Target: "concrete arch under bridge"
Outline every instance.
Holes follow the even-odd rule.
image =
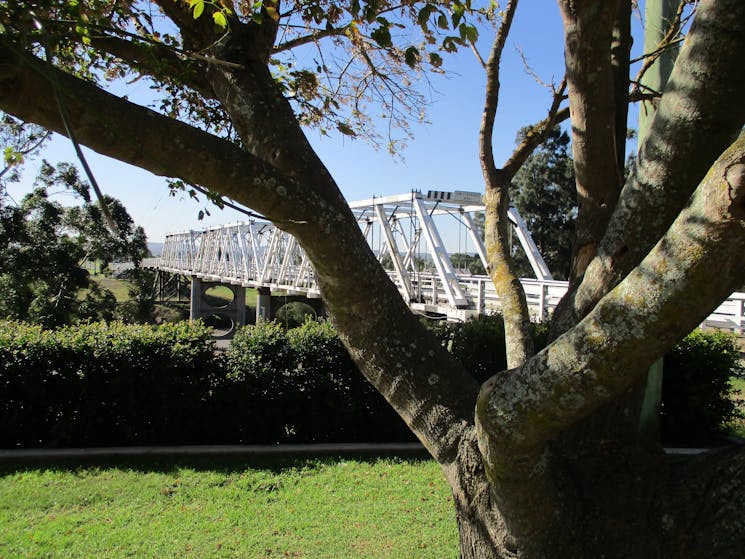
[[[404,299],[415,312],[461,321],[479,314],[491,314],[500,311],[499,299],[488,275],[477,275],[454,268],[447,246],[453,246],[452,237],[458,235],[459,251],[477,255],[488,271],[485,248],[474,215],[484,211],[481,194],[473,192],[413,191],[405,194],[369,198],[349,204],[372,250],[384,266]],[[272,316],[271,294],[276,292],[313,299],[321,298],[311,263],[295,239],[268,221],[252,220],[198,230],[185,231],[166,235],[161,257],[144,261],[145,266],[191,278],[191,319],[222,313],[236,326],[245,324],[245,287],[255,288],[258,294],[256,320],[268,319]],[[554,280],[519,213],[511,207],[508,214],[516,244],[525,254],[536,277],[521,279],[534,320],[540,321],[548,317],[568,288],[566,282]],[[741,334],[745,313],[745,294],[734,294],[709,320],[722,322]],[[204,283],[227,285],[234,294],[233,300],[243,302],[227,309],[204,305]]]

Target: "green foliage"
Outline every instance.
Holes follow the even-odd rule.
[[[214,351],[208,329],[200,323],[179,323],[158,327],[95,323],[44,331],[38,326],[15,322],[2,322],[0,326],[0,424],[7,427],[0,431],[0,446],[106,446],[120,444],[151,444],[186,443],[204,439],[209,428],[209,397],[218,380],[219,360]]]
[[[274,377],[276,372],[285,370],[289,365],[286,335],[280,324],[276,322],[260,322],[255,325],[249,325],[237,331],[231,343],[228,358],[231,377],[237,380],[244,381],[266,377]]]
[[[279,323],[262,323],[239,330],[225,358],[215,353],[208,330],[201,322],[168,324],[160,327],[94,323],[51,330],[20,322],[0,323],[0,425],[0,447],[71,446],[134,444],[399,441],[413,438],[401,420],[359,372],[328,321],[306,321],[301,327],[285,331]],[[693,332],[665,358],[662,422],[667,441],[690,443],[705,441],[738,415],[730,396],[730,378],[744,375],[733,340],[725,334]],[[426,323],[442,343],[481,383],[506,367],[503,323],[500,316],[482,316],[463,323]],[[534,326],[536,348],[544,348],[548,329],[544,324]]]
[[[215,353],[207,328],[201,322],[168,324],[160,327],[97,323],[51,330],[23,323],[0,323],[0,423],[6,427],[0,433],[0,447],[79,446],[129,444],[234,443],[397,441],[413,439],[402,421],[358,371],[329,322],[310,321],[286,333],[277,323],[262,323],[239,330],[226,357]]]
[[[664,364],[662,398],[663,402],[661,421],[663,439],[671,442],[696,443],[708,440],[715,433],[722,432],[724,425],[740,416],[738,408],[730,392],[730,382],[733,377],[745,378],[745,370],[741,364],[739,350],[733,336],[720,332],[703,332],[696,330],[680,342],[664,357]]]
[[[273,322],[248,326],[237,332],[228,352],[230,390],[225,392],[225,408],[232,409],[242,402],[242,419],[238,421],[241,431],[239,437],[244,442],[274,442],[285,440],[316,442],[331,441],[405,440],[411,437],[403,423],[358,371],[330,323],[325,321],[307,321],[300,327],[285,332],[279,323]]]
[[[316,318],[316,311],[309,305],[299,301],[294,301],[285,304],[276,312],[276,320],[286,327],[287,329],[301,327],[308,319]]]
[[[121,320],[132,323],[150,323],[154,321],[155,303],[157,296],[157,291],[155,281],[155,271],[150,269],[135,268],[126,272],[123,276],[129,281],[129,286],[127,290],[128,300],[118,306],[118,313]]]
[[[79,320],[110,320],[114,318],[115,301],[111,293],[90,283],[88,272],[81,267],[86,260],[97,259],[106,263],[116,258],[126,258],[138,262],[147,254],[146,238],[142,228],[136,227],[123,205],[117,200],[110,198],[104,199],[118,228],[114,235],[105,227],[100,206],[91,203],[87,185],[79,178],[76,168],[66,163],[53,166],[44,161],[41,166],[34,191],[24,197],[18,206],[10,204],[7,198],[0,196],[0,317],[15,320],[26,320],[53,327]],[[49,199],[48,191],[53,187],[64,188],[80,196],[84,201],[83,206],[66,208]],[[78,293],[84,289],[88,290],[83,301],[79,300]]]
[[[504,327],[502,317],[498,315],[480,315],[463,323],[442,322],[432,323],[426,320],[425,325],[431,328],[446,349],[461,361],[463,365],[479,382],[483,382],[498,372],[506,369],[506,352],[504,339]]]
[[[573,162],[569,153],[569,136],[556,127],[546,141],[525,162],[513,179],[510,194],[512,203],[518,210],[525,221],[532,236],[555,279],[567,279],[570,269],[576,212],[576,192]],[[522,250],[516,246],[513,252],[519,275],[526,277],[535,276]],[[531,131],[523,128],[518,135],[518,142]]]
[[[0,197],[4,196],[7,183],[20,181],[20,172],[25,162],[39,152],[50,136],[50,132],[36,125],[22,122],[0,111],[0,147],[3,159],[0,169]]]
[[[22,200],[19,207],[7,205],[0,207],[0,317],[21,320],[27,320],[48,326],[60,325],[70,321],[76,313],[78,305],[77,294],[79,290],[88,286],[88,273],[78,266],[84,255],[82,248],[68,236],[62,233],[64,210],[59,204],[49,200],[44,189],[36,189]]]
[[[455,268],[462,269],[467,269],[471,274],[478,275],[485,275],[486,271],[482,261],[478,254],[453,253],[450,257],[451,262]]]

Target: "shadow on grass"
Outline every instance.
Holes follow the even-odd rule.
[[[379,462],[418,464],[432,460],[423,454],[382,452],[373,454],[369,453],[349,453],[334,455],[326,454],[315,456],[291,457],[284,456],[248,457],[235,456],[215,458],[206,456],[170,457],[159,457],[113,458],[99,459],[95,458],[77,459],[38,460],[12,463],[0,463],[0,476],[40,470],[70,472],[93,469],[113,469],[134,471],[142,473],[173,473],[185,468],[192,469],[199,472],[217,472],[225,474],[237,473],[246,469],[261,470],[277,474],[302,471],[310,473],[344,462],[353,461],[372,465]]]

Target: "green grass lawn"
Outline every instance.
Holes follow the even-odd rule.
[[[431,461],[405,460],[321,460],[291,462],[267,467],[224,465],[202,467],[173,465],[97,467],[64,469],[29,467],[0,471],[0,559],[38,558],[245,558],[457,558],[457,536],[449,490],[437,465]]]
[[[91,279],[101,287],[110,290],[115,295],[117,302],[125,302],[130,299],[128,291],[129,283],[125,280],[119,279],[98,274],[99,275],[92,275]],[[233,296],[230,290],[227,286],[219,285],[211,288],[208,292],[208,298],[211,298],[224,301],[232,301]],[[255,289],[246,288],[246,307],[255,307],[256,303],[257,293]],[[81,297],[84,297],[86,291],[81,291]]]
[[[127,281],[100,275],[92,275],[91,280],[96,283],[99,287],[110,290],[114,295],[118,303],[119,302],[127,302],[130,298],[128,291],[129,287],[129,283]]]
[[[729,429],[730,433],[737,436],[745,438],[745,379],[741,378],[734,378],[730,381],[733,391],[737,392],[734,397],[739,401],[740,409],[744,416],[735,420],[730,424]]]

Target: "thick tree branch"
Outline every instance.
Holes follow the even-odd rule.
[[[745,280],[745,269],[742,265],[745,254],[745,135],[742,135],[716,162],[696,191],[690,202],[648,256],[574,328],[559,338],[519,369],[490,379],[482,388],[477,409],[478,421],[482,422],[484,451],[499,454],[492,476],[515,475],[510,467],[529,468],[540,460],[548,441],[604,403],[620,395],[642,375],[647,367],[704,319],[724,299]]]
[[[198,184],[235,199],[240,198],[257,210],[278,220],[292,219],[276,190],[283,184],[288,190],[292,183],[269,165],[241,150],[235,145],[202,131],[110,94],[89,83],[52,68],[44,62],[3,41],[0,45],[0,108],[26,121],[33,122],[62,134],[66,132],[53,96],[49,95],[50,79],[55,81],[80,141],[95,151],[148,170],[156,175],[180,178]]]
[[[618,9],[613,26],[613,32],[611,46],[611,58],[614,87],[614,98],[616,103],[615,114],[615,136],[616,158],[619,176],[623,176],[626,156],[627,121],[628,117],[630,52],[632,43],[631,28],[632,0],[619,0]]]
[[[498,106],[500,86],[499,77],[501,57],[517,6],[517,0],[512,0],[507,4],[486,65],[486,93],[479,138],[480,161],[486,185],[485,197],[485,240],[490,276],[500,299],[504,320],[508,367],[517,367],[534,353],[530,319],[524,292],[513,266],[510,252],[509,233],[510,225],[507,215],[509,207],[509,184],[511,178],[504,169],[498,169],[494,163],[493,146],[494,125]]]
[[[738,0],[705,0],[699,4],[696,18],[676,62],[665,92],[650,128],[649,136],[640,148],[636,166],[624,189],[604,237],[598,255],[589,267],[577,292],[569,295],[555,314],[554,328],[560,333],[579,320],[642,259],[678,214],[695,188],[713,162],[739,132],[745,123],[745,65],[741,64],[745,56],[745,3]]]
[[[560,0],[565,34],[565,55],[572,126],[572,144],[578,200],[575,249],[569,281],[571,285],[581,278],[587,266],[595,255],[621,188],[622,178],[617,160],[616,141],[616,102],[614,92],[614,75],[609,54],[614,24],[616,20],[618,0],[596,3],[592,8],[575,6],[574,0]]]

